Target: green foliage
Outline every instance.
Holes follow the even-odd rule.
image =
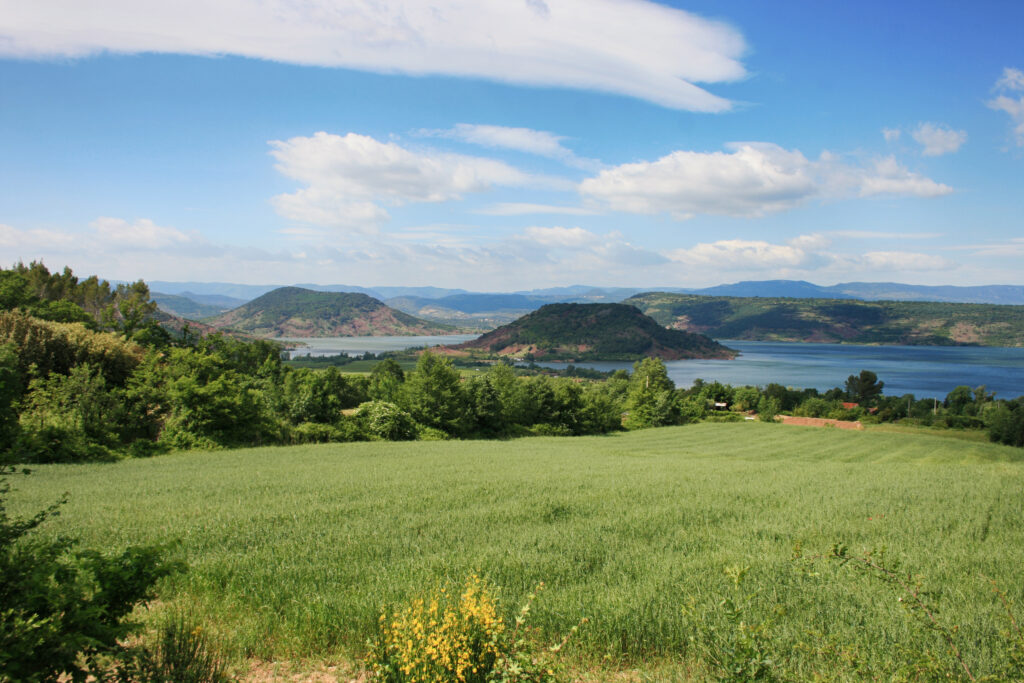
[[[635,360],[647,356],[657,356],[671,359],[701,357],[731,357],[732,352],[704,335],[665,328],[643,314],[636,307],[620,304],[550,304],[461,346],[465,348],[486,350],[493,353],[507,349],[510,354],[523,355],[522,347],[536,349],[535,355],[547,359],[566,359]]]
[[[862,370],[859,375],[850,375],[846,381],[845,388],[848,399],[862,406],[873,406],[881,395],[885,383],[878,380],[877,374],[868,370]]]
[[[367,392],[369,399],[392,402],[398,400],[400,389],[405,380],[405,373],[396,361],[392,359],[385,359],[375,365],[371,372]]]
[[[25,405],[20,416],[20,436],[14,448],[19,460],[23,462],[70,462],[114,458],[114,450],[121,442],[116,428],[120,423],[122,404],[119,396],[108,388],[106,381],[98,369],[88,364],[73,366],[68,375],[54,373],[46,377],[32,380],[24,400]]]
[[[626,399],[625,407],[628,414],[624,425],[629,429],[639,429],[676,424],[680,421],[679,407],[676,400],[674,383],[669,378],[664,363],[660,359],[646,358],[635,363]]]
[[[405,411],[395,404],[382,401],[372,401],[360,405],[356,417],[360,422],[363,432],[372,438],[393,441],[412,440],[417,437],[417,425],[414,419]]]
[[[1012,407],[1006,403],[1001,403],[989,412],[988,418],[989,422],[989,437],[991,441],[1018,447],[1024,447],[1024,407],[1019,402]]]
[[[155,643],[144,643],[128,650],[114,666],[113,675],[109,675],[110,683],[228,683],[233,679],[226,674],[226,660],[199,624],[181,612],[177,612],[159,622]]]
[[[88,674],[99,672],[94,667],[97,655],[120,650],[118,641],[133,631],[134,624],[126,618],[138,602],[153,598],[154,583],[182,567],[166,560],[164,549],[154,546],[129,548],[119,553],[105,555],[95,551],[77,549],[75,541],[65,538],[45,539],[32,532],[49,518],[57,514],[58,503],[26,520],[8,517],[5,500],[11,490],[6,478],[13,472],[10,468],[0,466],[0,681],[57,681],[60,674],[67,674],[75,681],[85,681]]]
[[[143,349],[112,334],[93,332],[80,323],[57,323],[34,318],[22,312],[0,312],[0,343],[13,345],[18,358],[18,369],[24,381],[47,376],[51,373],[68,374],[73,367],[87,363],[97,366],[106,380],[114,385],[122,386],[143,357]]]
[[[778,398],[767,396],[762,396],[758,403],[757,410],[758,419],[763,422],[774,423],[778,415],[781,411],[781,404]]]
[[[690,641],[700,659],[711,668],[716,680],[734,682],[775,681],[780,679],[777,659],[781,654],[775,651],[778,646],[773,637],[771,620],[757,616],[759,595],[757,591],[749,593],[744,590],[744,580],[750,568],[734,566],[723,569],[731,584],[731,591],[720,601],[715,609],[698,610],[693,600],[682,608],[692,634]]]
[[[452,367],[451,361],[447,358],[425,351],[419,358],[415,371],[407,377],[402,389],[400,405],[420,424],[436,428],[453,435],[461,435],[468,429],[470,416],[467,398],[462,390],[459,372]]]
[[[0,444],[12,444],[16,435],[18,419],[17,403],[21,395],[23,384],[19,370],[16,349],[11,344],[0,344]],[[0,445],[0,456],[7,447]]]

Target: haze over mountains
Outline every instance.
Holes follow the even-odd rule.
[[[485,293],[435,287],[366,287],[346,285],[299,284],[295,286],[314,291],[362,293],[380,300],[389,306],[408,314],[450,324],[492,327],[505,323],[549,303],[616,303],[639,294],[653,291],[714,296],[880,300],[1024,305],[1024,286],[1015,285],[959,286],[928,286],[893,283],[852,282],[823,287],[806,281],[771,280],[767,281],[747,281],[704,288],[611,288],[580,285],[502,293]],[[186,317],[211,317],[235,308],[279,287],[275,285],[250,285],[227,283],[151,281],[150,287],[158,304],[166,311]]]

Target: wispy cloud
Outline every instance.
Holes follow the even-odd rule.
[[[450,129],[422,129],[416,133],[423,136],[448,138],[486,147],[509,149],[550,158],[572,167],[593,171],[601,167],[600,161],[578,157],[573,151],[565,147],[561,142],[567,138],[550,132],[521,127],[511,127],[491,125],[460,123]]]
[[[882,133],[884,138],[887,143],[890,143],[898,141],[901,135],[901,130],[892,128],[883,128]]]
[[[349,0],[343,3],[330,0],[230,0],[213,3],[202,0],[106,0],[98,4],[73,0],[37,0],[5,4],[3,25],[0,29],[0,55],[8,57],[81,57],[107,51],[121,53],[171,53],[201,55],[234,55],[290,63],[417,75],[436,74],[483,78],[522,85],[566,87],[632,96],[675,109],[714,112],[729,110],[731,103],[697,85],[742,79],[747,74],[740,60],[747,45],[734,27],[645,0],[564,0],[550,5],[540,0],[432,0]]]
[[[499,203],[475,211],[476,214],[498,216],[510,216],[540,214],[565,215],[592,215],[600,213],[593,209],[583,207],[525,203]]]
[[[680,220],[703,214],[755,217],[792,208],[813,198],[837,199],[855,196],[895,195],[934,197],[953,192],[951,188],[908,170],[890,156],[867,166],[845,164],[832,154],[824,153],[816,160],[810,160],[797,150],[788,150],[770,143],[731,143],[725,152],[676,151],[655,161],[626,164],[605,170],[581,183],[580,192],[590,200],[614,210],[642,214],[668,213]]]
[[[1010,94],[1024,89],[1024,71],[1014,68],[1006,67],[993,89],[1002,93],[986,103],[988,107],[994,110],[1005,112],[1010,117],[1012,133],[1016,146],[1024,148],[1024,95],[1017,96]]]

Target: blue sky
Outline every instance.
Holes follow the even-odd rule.
[[[640,0],[305,0],[155,1],[0,0],[0,264],[32,259],[116,279],[377,285],[432,285],[481,290],[512,290],[580,283],[614,286],[703,286],[746,279],[803,278],[823,285],[852,280],[945,284],[1024,284],[1024,49],[1020,40],[1024,3],[1014,0],[983,2],[647,2]]]

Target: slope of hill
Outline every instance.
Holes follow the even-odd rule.
[[[230,329],[267,337],[378,336],[385,335],[430,335],[451,333],[456,330],[450,326],[427,322],[388,307],[380,301],[364,294],[320,292],[294,287],[283,287],[265,294],[210,321],[213,326],[220,329]]]
[[[703,335],[663,327],[633,306],[621,304],[548,304],[508,325],[503,326],[472,341],[448,348],[458,351],[480,351],[501,356],[531,357],[548,360],[634,360],[644,357],[657,357],[669,360],[689,358],[732,358],[736,353]]]
[[[228,310],[234,306],[221,306],[202,303],[182,295],[174,295],[157,292],[152,292],[151,299],[156,303],[160,310],[172,315],[193,320],[216,316]]]
[[[858,300],[715,297],[658,292],[638,295],[627,300],[661,324],[677,329],[704,333],[719,339],[763,341],[840,342],[867,344],[1024,346],[1024,306],[927,302],[871,302]]]

